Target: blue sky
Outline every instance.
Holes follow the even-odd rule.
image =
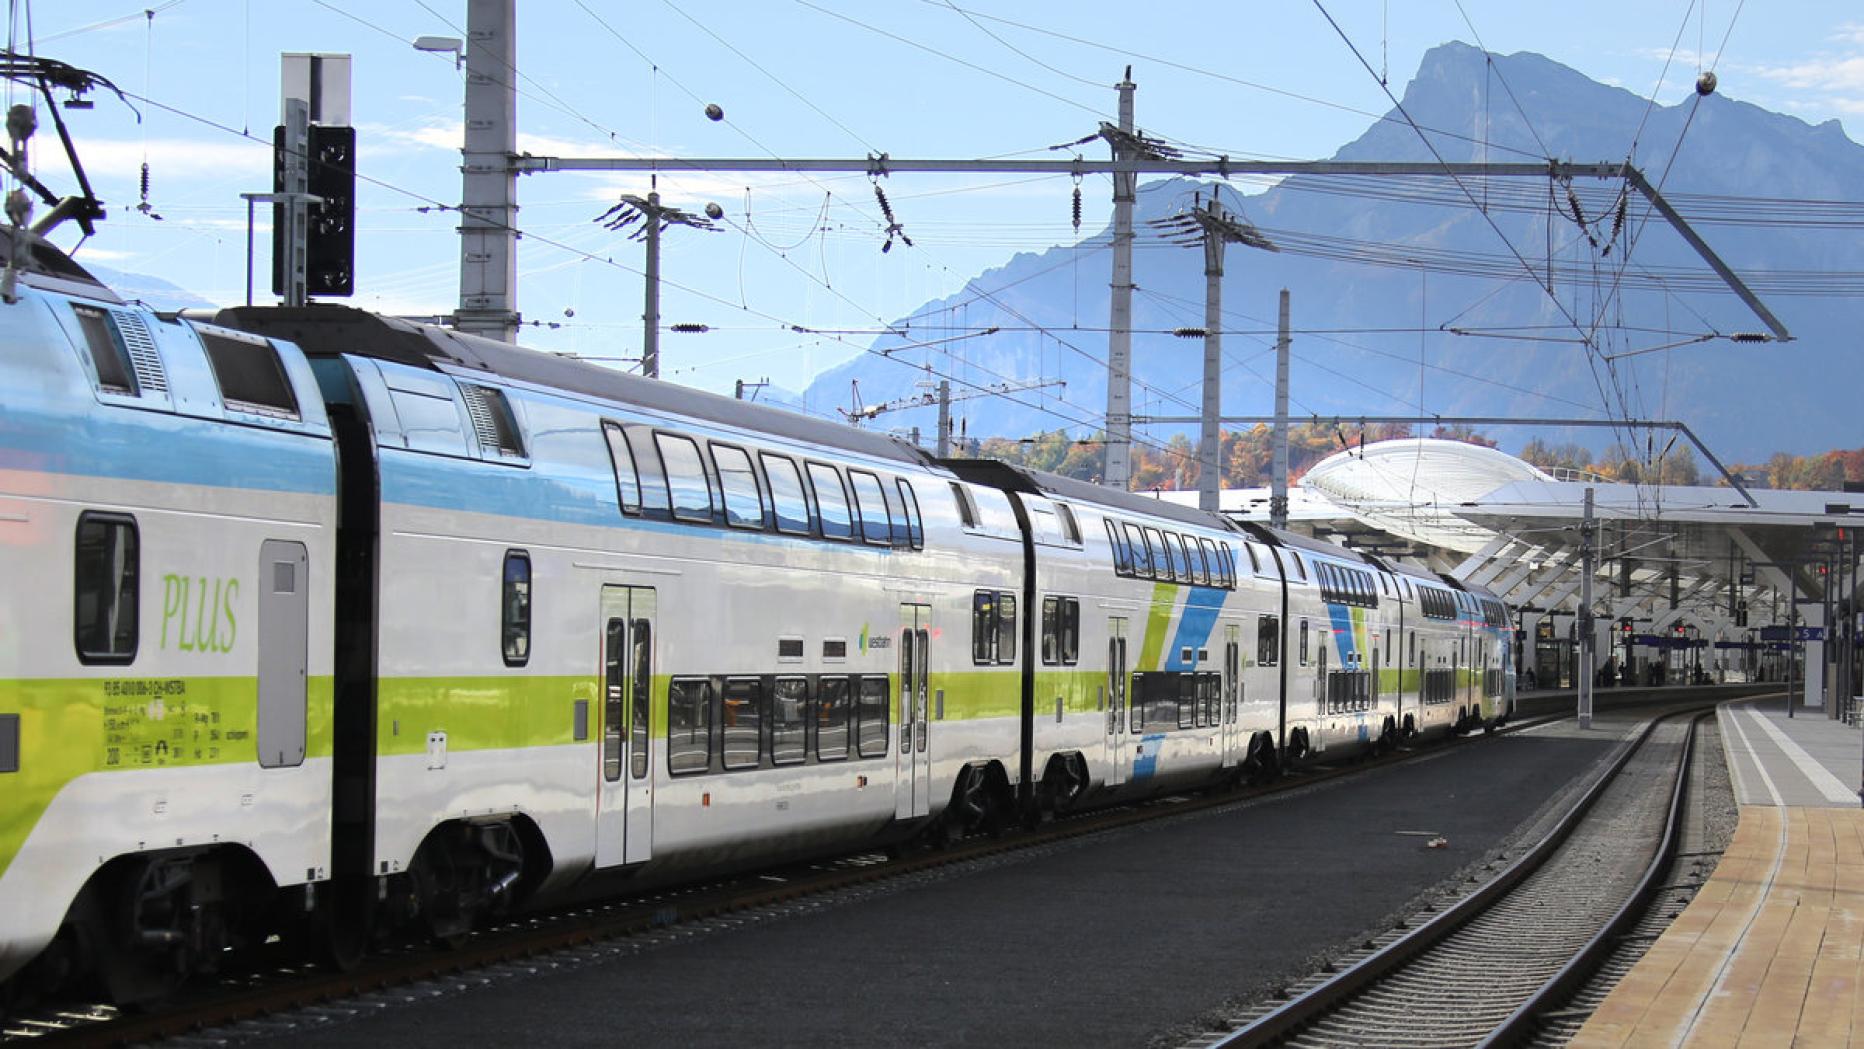
[[[1113,81],[1133,65],[1139,125],[1157,134],[1242,157],[1316,158],[1330,154],[1390,107],[1378,84],[1313,2],[1148,5],[1067,0],[526,0],[519,4],[520,148],[541,155],[896,157],[1067,156],[1046,147],[1080,138],[1114,113]],[[99,72],[138,97],[142,119],[103,93],[94,111],[67,113],[90,174],[112,212],[79,258],[162,277],[219,303],[244,298],[245,209],[238,192],[269,189],[270,129],[277,121],[281,51],[352,53],[361,174],[357,305],[401,314],[447,313],[458,301],[454,216],[424,207],[458,200],[461,76],[450,59],[413,51],[416,35],[463,36],[465,0],[36,0],[31,31],[40,53]],[[1073,241],[1068,177],[893,176],[885,190],[916,247],[883,253],[879,210],[865,175],[798,177],[718,173],[661,178],[665,200],[694,210],[713,200],[727,212],[721,233],[671,232],[664,257],[663,321],[707,323],[709,334],[663,336],[663,375],[716,391],[762,377],[791,388],[859,349],[873,330],[1013,256]],[[1325,0],[1325,11],[1398,92],[1429,47],[1450,40],[1539,52],[1603,81],[1674,103],[1714,61],[1723,94],[1817,122],[1839,118],[1855,140],[1864,111],[1864,11],[1843,2],[1592,2],[1524,4],[1507,0]],[[646,190],[645,176],[547,174],[521,180],[520,308],[527,320],[559,325],[524,329],[523,342],[600,358],[639,355],[642,248],[592,222],[621,192]],[[1098,231],[1110,212],[1106,179],[1087,178],[1082,236]],[[49,134],[38,140],[39,173],[55,185],[69,185]],[[137,211],[139,171],[146,160],[155,220]],[[263,286],[268,235],[261,218],[258,265]],[[706,102],[724,107],[725,122],[705,119]],[[792,325],[844,334],[799,335]]]

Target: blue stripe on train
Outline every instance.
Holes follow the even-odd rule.
[[[1181,658],[1185,647],[1195,650],[1209,647],[1210,639],[1220,611],[1227,597],[1227,590],[1203,587],[1192,587],[1181,612],[1175,638],[1165,654],[1164,670],[1184,672],[1192,670],[1192,666]]]
[[[130,408],[99,407],[96,411],[78,415],[49,412],[39,405],[0,398],[0,468],[214,487],[322,494],[335,492],[335,455],[329,438]]]

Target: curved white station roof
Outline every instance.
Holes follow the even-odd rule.
[[[1301,480],[1302,487],[1321,494],[1368,523],[1409,540],[1470,553],[1477,551],[1496,534],[1459,517],[1458,511],[1511,482],[1555,480],[1551,476],[1520,459],[1495,449],[1449,440],[1422,438],[1383,441],[1332,455],[1311,468]]]

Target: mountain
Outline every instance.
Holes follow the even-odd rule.
[[[215,307],[215,303],[162,278],[148,274],[121,270],[84,260],[81,252],[77,259],[92,275],[125,299],[139,300],[159,310],[177,310]]]
[[[1628,155],[1796,337],[1789,343],[1690,342],[1665,352],[1636,352],[1698,336],[1765,330],[1674,230],[1631,193],[1618,220],[1622,181],[1576,179],[1569,188],[1546,178],[1397,178],[1301,175],[1250,198],[1209,180],[1165,179],[1141,184],[1136,211],[1133,411],[1138,415],[1196,415],[1203,343],[1167,333],[1203,324],[1202,252],[1162,244],[1145,223],[1185,211],[1211,193],[1285,249],[1275,254],[1231,245],[1224,280],[1224,414],[1261,415],[1271,412],[1276,289],[1292,292],[1292,397],[1297,414],[1488,415],[1540,418],[1612,415],[1683,420],[1725,461],[1864,444],[1864,424],[1848,404],[1863,372],[1849,339],[1864,326],[1857,276],[1864,272],[1864,240],[1853,235],[1864,207],[1832,208],[1819,201],[1864,201],[1864,150],[1833,121],[1816,126],[1716,94],[1664,108],[1530,52],[1500,57],[1456,42],[1430,50],[1402,96],[1403,110],[1430,133],[1431,150],[1396,110],[1333,155],[1343,161],[1621,161]],[[909,337],[876,340],[875,350],[996,324],[1004,332],[892,355],[975,384],[1059,378],[1067,387],[953,405],[973,436],[1095,431],[1104,408],[1106,333],[1107,305],[1108,230],[1082,244],[1017,255],[952,296],[917,309]],[[805,392],[811,404],[840,403],[855,378],[868,404],[916,394],[912,372],[866,353],[820,375]],[[891,413],[886,426],[933,428],[931,409]],[[1554,432],[1599,447],[1618,435],[1597,429]],[[1531,430],[1490,429],[1506,448],[1518,448]],[[1607,321],[1590,352],[1579,340],[1597,315]]]

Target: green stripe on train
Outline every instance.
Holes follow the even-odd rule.
[[[78,777],[90,773],[256,763],[257,679],[252,677],[125,677],[105,678],[0,680],[0,714],[19,714],[19,771],[0,774],[0,877],[5,872],[56,795]],[[327,757],[332,753],[331,678],[321,675],[308,680],[306,749],[309,757]]]
[[[446,732],[448,752],[566,745],[575,743],[576,703],[588,703],[587,727],[591,741],[600,736],[605,711],[599,706],[600,682],[596,676],[538,676],[514,674],[505,676],[387,678],[378,684],[377,753],[384,756],[424,754],[429,732]],[[1019,670],[1007,667],[959,671],[933,671],[928,675],[929,705],[937,718],[937,692],[943,690],[943,720],[977,720],[1020,715]],[[652,731],[657,735],[665,733],[669,680],[683,675],[655,675],[650,699]],[[888,673],[891,718],[898,719],[899,674]]]

